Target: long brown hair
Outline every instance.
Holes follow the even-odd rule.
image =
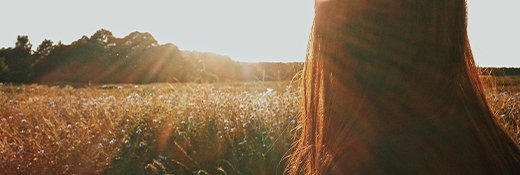
[[[381,174],[389,173],[408,174],[443,174],[447,173],[484,174],[520,174],[520,150],[507,133],[497,124],[485,98],[478,71],[473,59],[467,35],[466,0],[316,0],[315,16],[302,83],[303,89],[301,124],[302,133],[295,145],[295,151],[289,159],[287,169],[290,174],[342,174],[346,173]]]

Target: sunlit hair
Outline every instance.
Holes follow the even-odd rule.
[[[520,174],[520,151],[512,139],[493,119],[494,115],[487,104],[470,48],[466,30],[467,24],[466,2],[461,0],[329,0],[316,2],[315,16],[302,83],[303,89],[301,124],[302,135],[295,144],[295,152],[289,159],[287,169],[290,174],[434,174]]]

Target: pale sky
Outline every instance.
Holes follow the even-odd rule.
[[[220,54],[230,56],[233,60],[250,62],[283,62],[304,61],[313,15],[314,0],[176,0],[162,1],[152,0],[139,2],[131,1],[100,0],[82,1],[59,1],[55,0],[43,1],[32,0],[28,1],[14,1],[6,2],[2,0],[0,14],[2,25],[0,29],[0,47],[14,47],[17,35],[28,35],[34,51],[44,38],[50,39],[56,43],[60,40],[65,44],[69,44],[85,35],[90,36],[101,27],[113,32],[116,37],[123,37],[134,31],[150,32],[160,44],[172,43],[178,46],[181,50],[195,50]],[[517,51],[520,47],[520,23],[516,22],[520,16],[520,0],[469,0],[469,25],[468,29],[472,46],[476,61],[480,66],[510,66],[520,67],[520,57]]]

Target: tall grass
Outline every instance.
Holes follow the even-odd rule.
[[[498,122],[512,137],[516,141],[517,145],[520,145],[520,76],[482,76],[482,82],[484,83],[486,90],[486,96],[491,108],[494,112]]]
[[[0,174],[283,174],[286,154],[290,154],[290,148],[293,141],[297,123],[299,92],[297,84],[286,82],[267,83],[190,84],[107,85],[84,88],[79,88],[38,85],[4,86],[0,87]],[[485,79],[487,88],[487,98],[496,114],[498,122],[506,128],[516,140],[520,142],[519,104],[520,92],[514,85],[507,87],[489,82],[499,82],[495,79]]]
[[[63,88],[38,85],[2,87],[0,99],[0,174],[20,173],[27,174],[210,174],[282,174],[284,167],[283,157],[292,143],[291,129],[296,126],[295,117],[298,113],[298,94],[297,87],[287,82],[274,83],[222,84],[174,84],[124,85],[109,85],[75,89],[67,86]]]

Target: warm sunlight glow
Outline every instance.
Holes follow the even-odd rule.
[[[252,1],[231,0],[171,1],[132,2],[124,1],[108,1],[95,0],[87,2],[57,1],[46,2],[33,0],[34,1],[12,1],[2,3],[3,9],[0,13],[3,17],[3,22],[10,25],[2,27],[0,34],[0,47],[13,47],[17,35],[28,35],[34,49],[46,38],[57,43],[61,40],[64,44],[69,44],[85,35],[89,36],[101,28],[109,30],[117,37],[123,37],[134,31],[147,32],[153,35],[159,44],[172,43],[178,46],[182,50],[195,50],[205,52],[211,52],[229,56],[234,60],[249,62],[272,61],[290,62],[295,61],[303,62],[305,58],[306,48],[314,13],[314,3],[327,0],[274,0]],[[520,59],[516,53],[517,48],[520,37],[520,24],[514,22],[520,14],[516,7],[520,6],[520,1],[499,0],[493,1],[468,0],[469,22],[469,34],[476,61],[482,66],[520,66]]]

